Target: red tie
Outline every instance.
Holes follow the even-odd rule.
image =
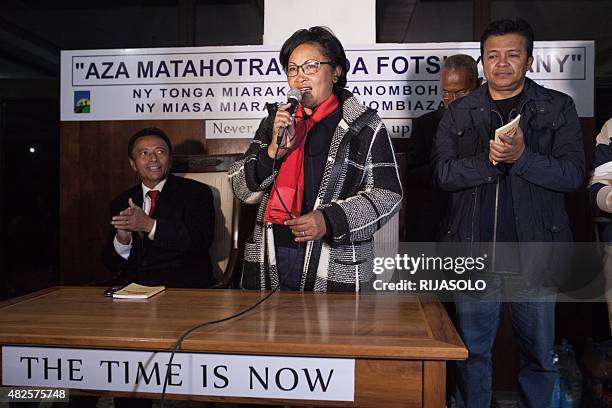
[[[150,209],[148,215],[152,216],[156,207],[158,198],[160,192],[157,190],[151,190],[147,192],[147,196],[150,197],[151,202]]]

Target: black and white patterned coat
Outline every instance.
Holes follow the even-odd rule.
[[[373,277],[373,235],[400,208],[402,193],[398,170],[391,141],[383,123],[374,110],[364,107],[349,91],[343,91],[339,98],[342,109],[342,117],[332,137],[330,148],[314,208],[325,212],[331,226],[333,241],[315,240],[307,243],[301,282],[301,290],[328,291],[359,291],[362,285]],[[261,123],[246,153],[230,167],[228,174],[235,196],[244,203],[260,204],[253,236],[246,242],[242,286],[246,289],[271,289],[278,284],[272,225],[263,221],[265,211],[274,179],[274,174],[258,184],[256,176],[258,154],[261,149],[266,149],[271,140],[274,115],[269,115]]]

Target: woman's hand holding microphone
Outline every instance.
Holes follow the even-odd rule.
[[[293,114],[296,112],[298,105],[301,101],[302,97],[301,91],[296,88],[291,88],[287,94],[287,103],[279,107],[276,113],[273,128],[272,142],[268,147],[268,154],[270,158],[282,159],[297,142],[295,137],[294,120]]]

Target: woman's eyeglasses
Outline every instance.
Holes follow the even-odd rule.
[[[332,62],[328,61],[307,60],[303,64],[299,65],[291,64],[286,67],[285,70],[287,77],[294,77],[298,75],[300,67],[305,75],[310,75],[314,74],[318,71],[321,64],[327,64],[332,65]]]

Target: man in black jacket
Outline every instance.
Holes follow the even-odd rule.
[[[201,183],[169,174],[171,163],[171,144],[167,135],[158,128],[145,128],[133,135],[128,142],[129,164],[142,180],[139,184],[116,197],[111,204],[113,231],[108,238],[103,257],[105,265],[113,272],[124,272],[125,280],[148,284],[157,284],[172,287],[207,287],[214,283],[210,258],[208,252],[214,233],[214,210],[211,188]]]
[[[512,287],[510,310],[513,326],[519,346],[521,360],[518,378],[522,406],[549,407],[553,385],[557,375],[553,362],[555,292],[544,277],[552,271],[535,269],[533,261],[524,259],[523,248],[533,248],[535,244],[521,245],[526,242],[569,242],[572,238],[564,203],[564,194],[578,189],[584,183],[585,167],[581,130],[574,104],[569,96],[540,86],[525,76],[532,64],[533,32],[528,23],[522,20],[500,20],[490,24],[481,37],[481,52],[486,84],[450,106],[440,124],[435,138],[433,155],[435,183],[441,188],[451,192],[452,203],[446,223],[445,240],[474,243],[491,242],[492,253],[489,257],[487,287],[475,300],[459,292],[456,298],[458,329],[469,351],[468,361],[458,363],[455,397],[458,407],[487,407],[491,400],[491,351],[497,330],[503,290]],[[520,126],[515,135],[503,134],[498,142],[493,140],[495,130],[513,119],[521,113]],[[499,242],[514,242],[520,249],[519,253],[502,253]]]
[[[480,85],[478,74],[477,63],[471,56],[463,54],[456,54],[445,59],[441,70],[440,79],[442,102],[438,109],[414,119],[411,136],[408,143],[406,185],[407,183],[406,204],[406,235],[407,241],[418,242],[433,242],[439,238],[440,224],[446,213],[448,204],[448,193],[432,189],[433,175],[431,163],[431,156],[433,141],[438,125],[450,103],[466,95]]]

